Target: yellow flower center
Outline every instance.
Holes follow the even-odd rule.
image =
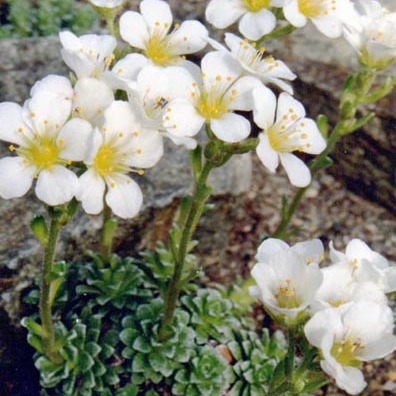
[[[300,302],[299,302],[294,288],[290,280],[288,279],[282,284],[280,284],[276,290],[275,297],[277,301],[280,308],[292,309],[300,306]]]
[[[166,66],[170,64],[173,57],[169,52],[166,41],[160,34],[155,33],[149,39],[146,44],[145,52],[146,56],[150,59],[156,64],[160,66]]]
[[[330,305],[336,308],[344,304],[346,302],[341,299],[330,299],[328,302]]]
[[[300,12],[308,18],[315,18],[327,13],[327,9],[326,2],[322,0],[298,0],[298,7]],[[331,3],[333,7],[334,10],[335,8],[336,0],[332,0]]]
[[[270,5],[270,0],[242,0],[243,3],[246,9],[251,12],[257,12],[261,10],[261,9],[268,8]]]
[[[341,365],[345,366],[360,367],[362,362],[356,359],[356,354],[362,347],[360,343],[350,338],[348,338],[338,342],[334,343],[331,350],[331,354]]]
[[[104,144],[98,151],[94,159],[94,166],[97,172],[103,177],[111,175],[113,172],[117,171],[120,167],[120,160],[118,150],[113,146],[109,144]]]
[[[222,96],[214,95],[208,95],[203,93],[201,96],[197,105],[197,109],[201,116],[205,118],[205,120],[215,119],[219,118],[223,115],[228,112],[228,108]]]
[[[38,136],[33,140],[29,141],[27,145],[23,147],[19,147],[17,150],[18,154],[25,158],[30,164],[36,167],[40,170],[45,169],[50,169],[56,164],[61,163],[65,163],[59,157],[61,149],[58,145],[56,141],[56,136],[42,135],[44,136]]]

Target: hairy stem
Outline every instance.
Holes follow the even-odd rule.
[[[115,230],[117,225],[116,221],[111,219],[111,210],[105,202],[102,217],[103,215],[102,233],[101,231],[100,249],[101,255],[104,263],[109,263],[111,258],[112,252],[113,241]]]
[[[182,230],[180,241],[174,254],[175,264],[174,271],[170,282],[169,287],[164,303],[164,316],[163,316],[159,332],[159,339],[162,340],[167,337],[169,328],[172,322],[173,317],[180,291],[180,284],[182,277],[189,241],[195,230],[203,210],[204,205],[210,194],[210,189],[207,185],[207,180],[210,172],[214,167],[211,162],[207,161],[204,166],[195,184],[195,189],[192,197],[188,214]]]
[[[39,307],[41,323],[43,331],[42,342],[44,351],[48,358],[55,363],[59,363],[63,360],[57,351],[55,345],[55,335],[52,317],[52,305],[50,293],[51,281],[56,245],[60,230],[62,226],[59,214],[55,213],[50,213],[51,219],[47,243],[45,247],[43,262]]]

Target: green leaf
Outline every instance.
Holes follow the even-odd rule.
[[[326,139],[328,138],[329,127],[328,122],[328,117],[325,115],[321,114],[317,116],[316,122],[318,127],[323,137]]]
[[[79,355],[79,359],[78,364],[81,371],[82,372],[84,373],[91,369],[91,368],[94,364],[94,360],[93,359],[87,352],[83,351],[81,351]]]
[[[44,335],[44,332],[41,325],[37,324],[33,319],[29,317],[26,317],[22,319],[21,324],[26,328],[33,334],[37,335],[41,337]]]
[[[144,373],[150,366],[146,360],[146,355],[142,354],[143,353],[138,353],[134,358],[132,364],[132,368],[133,372],[138,373],[142,372]]]
[[[126,345],[131,347],[135,340],[138,335],[138,331],[134,329],[130,328],[127,328],[122,331],[119,336],[120,340]]]
[[[41,215],[37,216],[35,216],[31,221],[31,228],[34,235],[43,246],[46,246],[48,242],[48,230],[44,217]]]
[[[150,345],[144,337],[140,336],[138,336],[133,343],[132,348],[139,352],[145,353],[149,353],[152,349],[151,345]]]

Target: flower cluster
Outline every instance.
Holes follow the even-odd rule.
[[[209,137],[228,143],[239,143],[249,136],[252,128],[248,118],[234,111],[253,111],[255,123],[261,128],[257,153],[262,162],[273,173],[280,161],[285,168],[292,184],[301,187],[308,185],[311,177],[308,168],[301,160],[291,153],[296,150],[316,155],[325,149],[326,143],[314,122],[306,117],[303,106],[292,97],[292,89],[289,82],[297,76],[281,61],[265,55],[263,49],[257,49],[246,40],[232,34],[225,35],[226,47],[209,38],[207,30],[199,21],[187,21],[173,25],[173,18],[168,4],[161,0],[143,0],[140,5],[140,12],[128,11],[120,17],[120,33],[122,40],[141,53],[129,53],[120,59],[115,56],[117,40],[114,36],[89,34],[78,37],[70,32],[60,32],[61,56],[74,73],[73,85],[66,77],[51,75],[36,83],[31,92],[31,97],[21,106],[8,102],[0,104],[0,139],[10,143],[9,149],[17,155],[0,159],[0,196],[6,199],[20,197],[28,191],[36,178],[35,195],[47,205],[61,205],[76,197],[88,214],[99,214],[106,203],[119,217],[130,218],[137,214],[142,204],[142,193],[137,183],[129,176],[130,172],[142,174],[144,169],[154,166],[163,154],[163,137],[168,137],[175,143],[194,149],[196,142],[194,138],[206,124]],[[203,57],[200,67],[186,59],[186,55],[202,50],[209,42],[215,49]],[[272,85],[284,92],[277,98],[268,85]],[[119,2],[108,2],[109,7],[117,6]]]
[[[322,243],[317,239],[299,243],[291,247],[281,240],[267,239],[260,245],[256,258],[258,262],[252,270],[252,274],[258,285],[251,287],[251,294],[261,300],[269,314],[279,322],[289,327],[304,324],[305,336],[312,345],[320,349],[321,355],[321,366],[324,371],[335,378],[338,386],[351,394],[359,394],[366,385],[360,369],[363,362],[384,357],[396,349],[396,338],[393,334],[393,318],[386,294],[396,291],[396,266],[390,266],[386,258],[370,249],[362,240],[354,239],[347,245],[345,253],[338,251],[330,244],[330,265],[320,268],[319,264],[324,258],[324,249]]]

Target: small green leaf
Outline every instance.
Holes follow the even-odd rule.
[[[40,216],[35,216],[31,221],[31,228],[34,235],[43,246],[46,246],[48,242],[48,229],[45,220],[43,216],[39,215]]]

